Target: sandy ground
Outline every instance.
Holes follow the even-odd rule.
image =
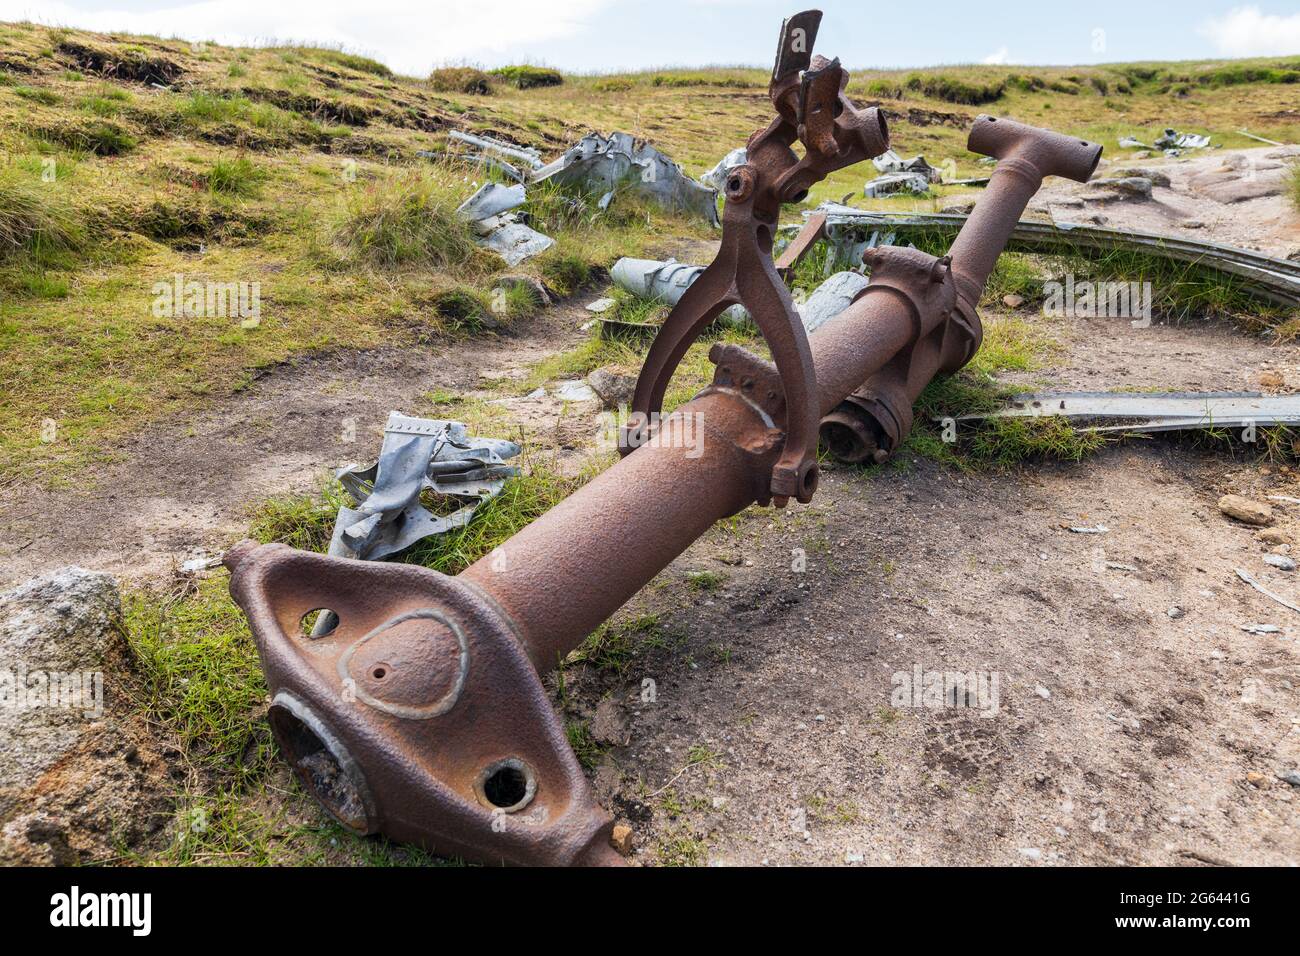
[[[1234,573],[1240,567],[1291,601],[1300,598],[1297,576],[1268,567],[1255,532],[1220,515],[1214,504],[1223,493],[1300,495],[1298,475],[1251,460],[1244,450],[1160,439],[1109,447],[1085,462],[971,476],[910,460],[872,474],[832,466],[813,505],[780,513],[751,510],[733,527],[716,527],[637,596],[619,617],[657,613],[665,640],[640,652],[621,676],[580,666],[567,672],[568,719],[586,720],[606,752],[592,776],[603,804],[635,830],[639,861],[687,860],[720,863],[1130,863],[1135,864],[1300,863],[1297,792],[1275,776],[1300,762],[1298,616],[1248,587]],[[247,392],[137,439],[87,494],[28,493],[0,500],[0,582],[72,562],[147,581],[197,551],[217,550],[244,531],[247,505],[267,495],[312,489],[332,467],[373,453],[384,416],[436,388],[471,390],[483,376],[509,374],[577,340],[584,299],[554,311],[521,336],[445,349],[339,355],[274,370]],[[1193,322],[1136,329],[1118,320],[1053,325],[1062,346],[1051,367],[1020,378],[1025,386],[1235,389],[1300,383],[1300,353],[1222,325]],[[1286,253],[1300,230],[1295,213],[1236,205],[1220,214],[1200,204],[1201,236]],[[952,708],[922,694],[929,673],[972,673],[987,691],[974,708]],[[1106,207],[1153,231],[1181,200],[1177,178],[1168,197]],[[707,569],[723,576],[716,591],[693,590],[686,575]],[[1300,536],[1300,509],[1278,504],[1282,533]],[[1105,534],[1073,534],[1068,526],[1098,526]],[[1274,624],[1278,633],[1249,633],[1250,624]],[[344,441],[347,419],[357,422],[357,441]]]

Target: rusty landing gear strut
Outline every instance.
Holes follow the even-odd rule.
[[[954,371],[973,356],[982,335],[975,304],[1013,226],[1047,174],[1087,181],[1102,152],[1095,144],[1003,120],[980,116],[970,133],[969,148],[1000,159],[987,190],[946,258],[889,246],[869,252],[871,282],[844,312],[806,337],[770,255],[780,203],[797,200],[829,172],[886,150],[887,130],[877,110],[859,111],[843,96],[848,77],[836,62],[810,56],[821,13],[810,11],[786,21],[770,90],[778,118],[750,139],[748,164],[729,176],[721,253],[665,321],[638,381],[624,458],[455,578],[412,565],[360,562],[245,541],[226,554],[233,596],[248,615],[272,696],[269,722],[300,780],[343,826],[486,863],[582,865],[622,863],[608,843],[613,820],[596,804],[540,678],[716,521],[756,503],[807,501],[816,489],[815,441],[819,430],[834,452],[848,458],[887,455],[907,432],[916,395],[937,373]],[[735,301],[747,306],[776,359],[771,364],[731,344],[713,347],[713,384],[672,414],[655,422],[671,372],[707,322]],[[300,622],[320,608],[335,611],[334,628],[317,635]],[[801,159],[789,148],[797,137],[806,147]]]

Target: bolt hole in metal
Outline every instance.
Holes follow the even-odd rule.
[[[387,669],[381,666],[373,669],[372,673],[372,677],[377,680],[383,680],[387,675]]]
[[[305,636],[316,639],[327,636],[336,630],[340,622],[338,614],[330,609],[324,608],[318,608],[307,612],[300,620],[301,631]]]
[[[518,812],[531,802],[536,792],[536,779],[530,767],[519,758],[508,758],[489,765],[482,771],[476,786],[480,800],[494,809],[509,813]]]

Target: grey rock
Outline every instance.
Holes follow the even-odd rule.
[[[0,706],[0,805],[64,756],[95,720],[95,695],[103,705],[103,663],[117,632],[115,625],[122,611],[117,581],[110,575],[70,566],[36,578],[0,596],[0,686],[12,704],[20,695],[22,706]],[[48,690],[57,676],[60,689],[84,691],[84,695],[62,701]]]
[[[1153,183],[1150,179],[1138,176],[1119,178],[1095,180],[1087,184],[1091,189],[1108,191],[1113,199],[1127,198],[1150,199],[1152,194]]]
[[[1279,779],[1295,787],[1300,787],[1300,770],[1295,769],[1291,769],[1277,774]]]
[[[1292,572],[1296,570],[1296,562],[1291,558],[1282,554],[1270,554],[1265,555],[1263,559],[1266,564],[1283,571]]]
[[[606,366],[592,371],[586,378],[586,382],[608,408],[614,408],[631,403],[637,379],[636,375],[618,366]]]

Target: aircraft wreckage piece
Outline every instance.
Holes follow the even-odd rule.
[[[1232,428],[1252,426],[1300,425],[1300,396],[1288,395],[1265,396],[1251,392],[1211,393],[1161,393],[1064,392],[1015,395],[1007,407],[987,414],[956,415],[955,421],[990,419],[1060,416],[1069,419],[1080,430],[1104,432],[1137,433],[1194,429]]]
[[[519,864],[616,864],[622,861],[609,844],[613,821],[596,803],[540,678],[717,521],[752,505],[810,498],[816,486],[816,424],[865,383],[902,400],[941,369],[953,369],[973,355],[981,335],[975,304],[1011,229],[1046,174],[1087,181],[1102,152],[1097,145],[987,116],[976,119],[968,146],[1002,160],[983,199],[946,258],[902,248],[875,249],[871,282],[845,311],[807,337],[769,256],[781,203],[803,199],[809,187],[834,169],[880,153],[888,146],[885,124],[876,110],[860,111],[842,96],[848,78],[837,62],[810,56],[821,14],[810,10],[786,21],[770,89],[778,117],[749,140],[747,165],[731,171],[720,255],[669,316],[652,347],[636,391],[637,446],[610,468],[454,578],[418,566],[349,561],[273,545],[239,544],[226,555],[232,594],[248,615],[272,696],[269,718],[283,750],[305,785],[344,826],[480,861]],[[666,418],[645,420],[660,404],[669,375],[703,325],[736,301],[747,305],[777,360],[769,364],[736,345],[715,344],[712,385]],[[337,612],[340,622],[328,635],[312,639],[300,627],[303,616],[323,607]],[[802,160],[789,147],[798,138],[806,148]]]
[[[1015,224],[1007,249],[1044,254],[1123,249],[1197,265],[1240,278],[1245,289],[1264,300],[1288,307],[1300,306],[1300,262],[1271,257],[1261,253],[1211,242],[1145,232],[1072,223],[1023,220]],[[782,257],[781,264],[791,266],[822,236],[835,248],[827,268],[858,259],[864,250],[892,237],[922,234],[954,234],[967,222],[967,215],[950,213],[881,212],[825,202],[809,215]]]

